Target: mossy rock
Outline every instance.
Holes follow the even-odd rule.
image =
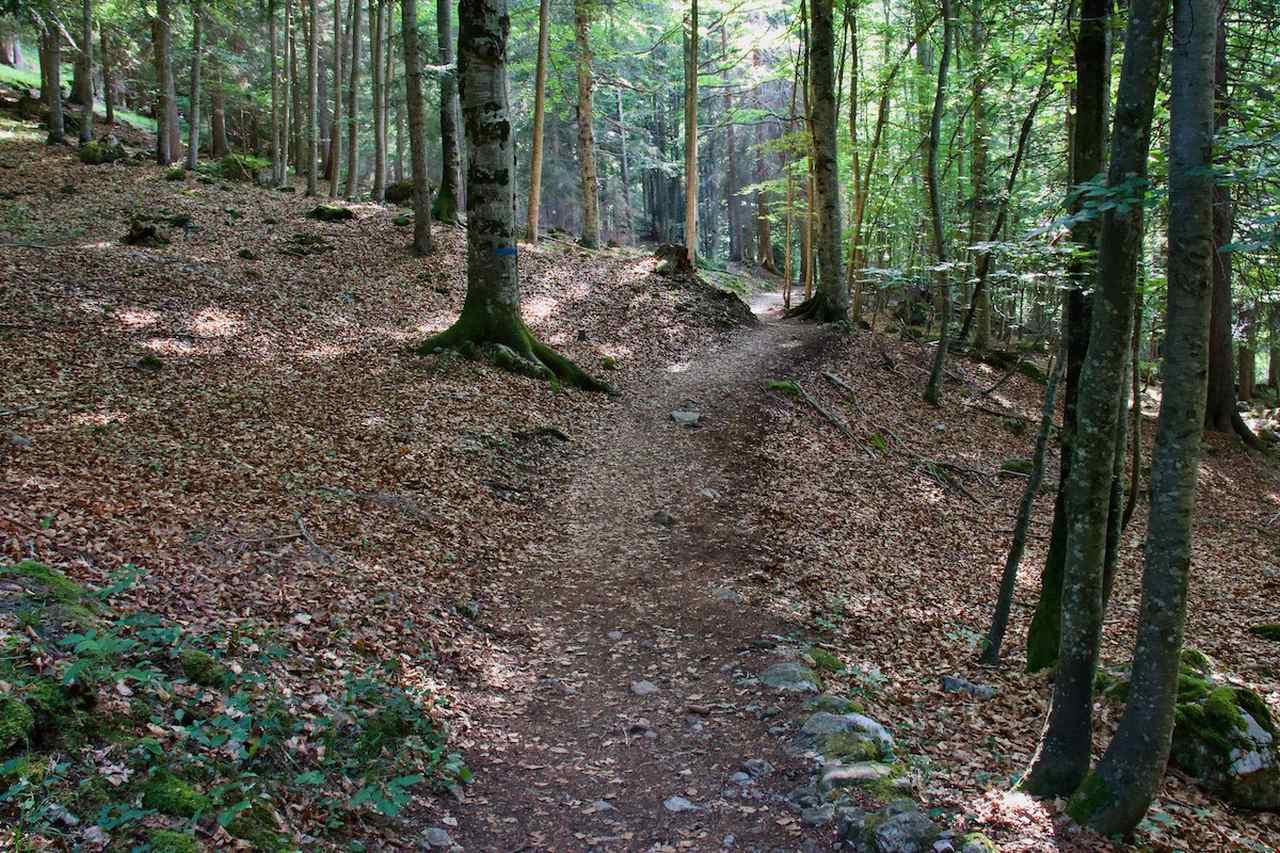
[[[233,680],[231,671],[210,654],[194,649],[184,649],[179,654],[179,663],[184,676],[193,683],[210,688],[224,688]]]
[[[412,179],[406,179],[392,183],[386,187],[384,194],[385,200],[390,203],[405,206],[412,206],[414,194],[414,183]]]
[[[448,192],[443,190],[436,193],[433,200],[432,214],[436,221],[447,224],[459,224],[461,219],[459,214],[457,200]]]
[[[145,808],[153,809],[170,816],[187,818],[209,811],[213,806],[213,801],[190,784],[168,771],[160,771],[151,777],[143,789],[142,804]]]
[[[393,220],[393,224],[399,227],[403,227],[412,226],[414,223],[414,215],[408,212],[397,215]]]
[[[102,165],[126,159],[127,155],[123,145],[118,142],[92,140],[83,144],[77,150],[77,155],[81,162],[88,165]]]
[[[271,164],[267,161],[261,158],[238,154],[229,154],[220,160],[219,171],[224,179],[235,181],[256,183],[261,172]]]
[[[1004,460],[1001,464],[1000,469],[1001,473],[1027,476],[1031,475],[1033,468],[1033,460],[1026,458],[1012,458]]]
[[[876,762],[887,758],[884,750],[878,742],[858,732],[841,732],[819,737],[816,744],[817,751],[827,759],[845,762]]]
[[[1222,686],[1213,688],[1207,695],[1192,701],[1180,701],[1176,707],[1171,759],[1174,764],[1193,776],[1206,788],[1234,807],[1258,810],[1280,810],[1280,754],[1277,750],[1276,725],[1264,701],[1256,694],[1243,688]]]
[[[959,839],[959,853],[998,853],[999,848],[988,836],[980,832],[968,832]]]
[[[616,358],[612,356],[603,356],[600,363],[602,369],[606,370],[615,371],[619,368],[619,364]]]
[[[225,827],[232,836],[251,843],[261,853],[285,853],[294,849],[288,838],[280,831],[272,811],[265,803],[259,802],[242,811]]]
[[[177,831],[160,829],[150,831],[147,839],[152,853],[200,853],[204,849],[192,835]]]
[[[337,222],[355,219],[354,211],[347,207],[335,204],[320,204],[306,214],[307,218],[325,222]]]
[[[98,621],[99,605],[82,586],[51,567],[37,561],[27,560],[11,566],[0,566],[0,606],[25,614],[24,618],[43,636],[55,639],[71,631],[78,631],[95,625]],[[6,582],[17,584],[23,592],[6,600],[5,590]]]
[[[13,696],[2,696],[0,700],[0,755],[6,755],[15,748],[29,744],[35,728],[35,716],[31,708],[22,700]]]
[[[837,673],[843,670],[843,665],[839,658],[828,650],[816,646],[810,648],[807,653],[817,669],[825,672]]]
[[[1268,623],[1252,626],[1248,630],[1249,633],[1260,638],[1276,642],[1280,642],[1280,623]]]
[[[167,169],[164,176],[166,181],[185,181],[187,174],[185,169],[179,166],[175,166]]]

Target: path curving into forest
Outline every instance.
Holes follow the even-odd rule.
[[[696,353],[685,363],[658,367],[646,393],[628,393],[582,443],[591,448],[575,463],[572,477],[547,513],[558,529],[546,552],[518,568],[505,593],[520,597],[496,620],[531,632],[503,686],[475,699],[479,710],[466,752],[477,777],[454,812],[453,839],[469,850],[581,850],[720,849],[728,835],[735,849],[796,849],[813,829],[801,828],[782,798],[812,773],[807,761],[786,753],[770,730],[803,700],[739,683],[787,653],[772,640],[798,631],[753,605],[749,576],[768,567],[769,553],[783,545],[739,524],[737,506],[762,480],[757,448],[768,379],[787,375],[788,367],[819,352],[828,331],[780,319],[781,296],[772,292],[752,300],[760,324],[742,328],[720,349]],[[743,785],[743,763],[763,758],[774,770]],[[701,414],[697,427],[678,425],[670,414],[677,409]]]

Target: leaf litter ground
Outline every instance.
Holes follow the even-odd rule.
[[[289,645],[285,676],[300,695],[331,691],[348,675],[398,660],[405,685],[429,694],[478,777],[461,799],[422,798],[412,823],[445,827],[468,849],[718,849],[727,834],[746,849],[826,847],[830,830],[803,827],[779,796],[807,779],[808,765],[783,749],[775,727],[795,720],[800,702],[763,694],[743,679],[811,640],[834,652],[846,669],[827,685],[854,695],[906,745],[918,797],[954,825],[985,830],[1008,850],[1105,847],[1060,820],[1054,807],[1006,793],[1034,746],[1051,685],[1022,672],[1018,655],[1046,542],[1051,496],[1039,500],[1004,670],[978,669],[974,644],[987,619],[1022,480],[996,475],[1004,459],[1029,456],[1032,434],[963,402],[999,377],[992,369],[959,360],[941,410],[918,401],[927,358],[918,345],[864,333],[842,342],[824,331],[776,321],[738,328],[719,297],[655,276],[650,258],[627,250],[588,252],[554,241],[520,251],[527,319],[541,337],[620,386],[620,400],[562,391],[455,357],[416,358],[405,349],[455,317],[465,288],[462,233],[438,229],[439,254],[415,260],[391,209],[360,204],[355,222],[326,224],[303,218],[315,201],[235,184],[166,181],[154,166],[91,167],[20,137],[0,147],[12,241],[0,256],[0,368],[4,377],[0,492],[0,560],[37,557],[98,585],[127,562],[148,571],[132,602],[196,630],[272,625]],[[1245,629],[1272,616],[1279,492],[1275,467],[1213,438],[1204,462],[1188,640],[1277,707],[1275,648]],[[1136,841],[1150,849],[1268,849],[1280,831],[1274,817],[1230,813],[1174,771]],[[1105,661],[1123,663],[1132,642],[1145,503],[1138,505],[1108,622]],[[160,226],[172,243],[156,249],[121,245],[130,218],[140,213],[191,224]],[[984,404],[1034,418],[1039,387],[1016,377]],[[418,835],[373,819],[354,833],[389,849],[416,847]],[[990,702],[942,693],[939,676],[956,673],[999,688]],[[851,440],[800,399],[767,384],[791,378],[851,426]],[[727,781],[747,758],[766,758],[777,770],[746,791]],[[685,430],[668,418],[676,407],[700,411],[703,425]],[[1118,711],[1101,704],[1100,750]],[[661,803],[683,796],[698,809],[672,815]],[[822,377],[826,371],[849,384],[853,398]],[[642,697],[630,690],[640,680],[659,688]]]

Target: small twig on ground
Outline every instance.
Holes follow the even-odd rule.
[[[846,437],[851,439],[855,437],[850,427],[844,420],[817,401],[803,386],[796,382],[795,387],[806,401],[812,407],[840,430]]]
[[[998,417],[1015,419],[1024,421],[1028,423],[1037,424],[1038,421],[1013,411],[1004,409],[999,409],[970,403],[965,405],[966,408],[981,412]]]
[[[305,525],[305,521],[299,513],[295,518],[302,536],[314,549],[318,551],[330,562],[335,562],[336,558],[329,552],[318,544],[312,536]]]
[[[824,372],[822,375],[830,382],[843,390],[848,394],[850,403],[861,418],[864,414],[857,402],[855,390],[843,380],[831,372]]]
[[[10,416],[25,412],[34,410],[38,408],[38,406],[33,404],[33,405],[24,406],[4,411],[0,411],[0,417]]]
[[[970,397],[970,401],[978,400],[996,391],[1001,387],[1018,372],[1021,366],[1021,361],[1013,365],[997,382],[988,388]]]

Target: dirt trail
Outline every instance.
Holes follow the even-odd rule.
[[[762,541],[761,532],[740,528],[735,506],[758,486],[757,438],[767,382],[821,347],[824,331],[779,320],[780,297],[768,293],[752,303],[762,323],[742,330],[718,351],[698,353],[686,364],[657,365],[650,392],[627,394],[595,433],[577,440],[590,448],[575,465],[572,479],[549,513],[560,531],[547,553],[533,554],[508,585],[511,610],[492,618],[509,627],[529,625],[528,646],[508,660],[509,672],[493,672],[466,750],[478,781],[467,789],[467,803],[454,808],[453,838],[468,850],[715,850],[728,843],[735,849],[798,849],[805,833],[781,798],[807,778],[810,768],[785,752],[771,727],[781,723],[801,700],[737,682],[780,659],[769,638],[796,634],[796,628],[772,619],[752,603],[751,573],[771,570],[771,554],[785,543]],[[767,760],[775,769],[749,784],[730,780],[750,758]],[[698,427],[679,426],[670,415],[677,408],[701,413]],[[673,813],[664,802],[681,796],[697,809]]]

